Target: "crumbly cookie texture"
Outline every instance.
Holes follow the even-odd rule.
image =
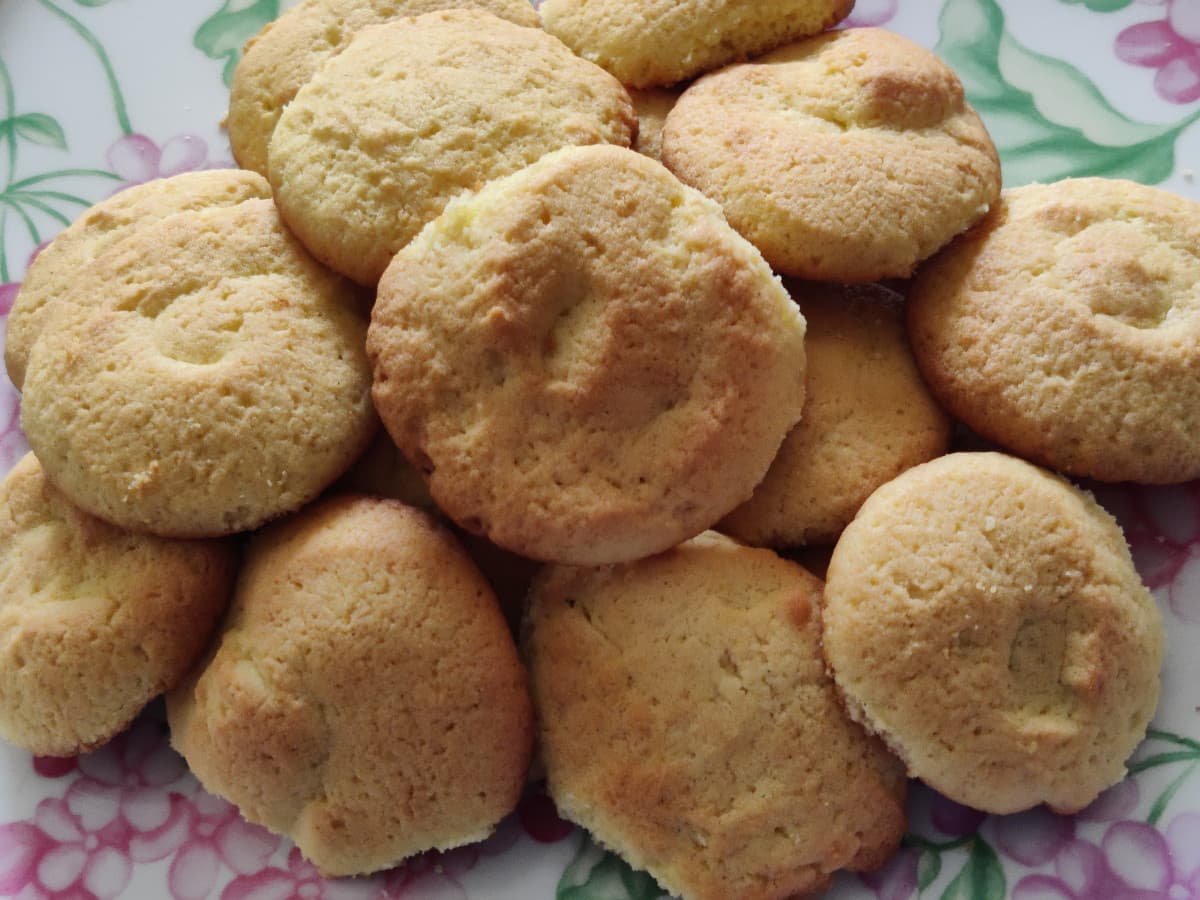
[[[319,260],[365,285],[374,285],[393,256],[454,197],[477,190],[490,180],[522,169],[548,152],[565,146],[603,143],[630,144],[636,121],[627,93],[612,75],[576,56],[557,39],[537,29],[522,27],[479,10],[451,10],[364,28],[303,87],[282,113],[269,146],[269,176],[283,218]]]
[[[688,88],[669,114],[662,130],[662,161],[683,180],[721,203],[732,225],[757,246],[777,271],[807,279],[858,283],[911,275],[916,265],[984,215],[1001,190],[999,158],[983,123],[965,101],[959,78],[929,50],[883,29],[855,28],[807,39],[752,61],[707,75]]]
[[[330,57],[342,51],[357,32],[366,26],[451,8],[478,8],[525,27],[538,27],[538,15],[527,0],[305,0],[285,11],[248,42],[233,74],[227,125],[232,153],[240,166],[267,176],[269,141],[282,110]]]
[[[680,183],[658,163],[628,149],[599,146],[563,150],[452,205],[395,259],[380,283],[368,338],[376,406],[395,442],[425,475],[435,502],[460,524],[519,554],[543,560],[596,564],[632,559],[665,549],[702,531],[750,495],[801,410],[804,393],[804,321],[796,306],[755,249],[728,227],[715,204]]]
[[[518,803],[532,747],[532,716],[525,672],[492,591],[453,539],[424,512],[387,499],[340,494],[262,531],[249,545],[227,624],[205,666],[167,699],[172,742],[207,789],[232,801],[246,818],[290,838],[325,875],[351,875],[383,869],[426,849],[446,849],[483,839]]]
[[[956,453],[909,470],[874,493],[839,540],[828,569],[824,615],[824,653],[852,714],[882,736],[907,763],[909,773],[962,804],[993,813],[1012,813],[1043,803],[1062,813],[1077,812],[1124,775],[1124,763],[1144,735],[1157,703],[1164,642],[1162,623],[1153,598],[1138,577],[1119,526],[1087,493],[1024,461],[997,453]]]
[[[265,179],[253,173],[229,169],[186,173],[133,186],[89,208],[42,250],[29,268],[5,324],[5,362],[9,378],[18,389],[22,387],[32,345],[45,327],[59,328],[64,318],[83,314],[97,298],[69,290],[82,269],[137,227],[173,214],[211,207],[233,206],[248,199],[271,198],[271,189]],[[65,295],[82,307],[69,307],[57,301]]]
[[[560,810],[675,895],[701,900],[788,898],[824,888],[836,869],[875,869],[894,852],[905,829],[903,770],[881,744],[847,718],[824,666],[819,643],[821,582],[794,563],[709,532],[662,554],[631,563],[590,569],[551,565],[535,580],[524,637],[549,788]]]
[[[1200,204],[1159,189],[1116,179],[1085,178],[1010,189],[986,219],[922,268],[910,294],[908,322],[915,355],[931,388],[951,413],[996,444],[1063,472],[1110,482],[1173,483],[1200,477]]]
[[[680,95],[681,91],[665,88],[652,88],[650,89],[633,89],[629,92],[638,120],[637,132],[632,148],[657,161],[661,161],[662,127],[668,114]]]
[[[96,748],[124,729],[148,701],[176,685],[202,653],[228,601],[234,575],[236,552],[226,541],[177,541],[123,531],[82,512],[49,482],[36,458],[28,453],[0,483],[0,737],[38,755],[71,756]]]
[[[717,67],[753,56],[832,26],[849,14],[854,0],[773,0],[769,2],[745,2],[738,0],[612,0],[543,0],[539,8],[544,28],[564,41],[577,53],[605,68],[627,85],[640,88],[671,85]]]
[[[914,362],[904,327],[903,297],[882,286],[847,287],[794,281],[789,287],[808,323],[805,348],[808,372],[802,420],[793,428],[752,497],[722,520],[719,529],[751,544],[781,547],[833,542],[871,492],[906,469],[947,452],[953,425],[926,388]]]
[[[140,227],[77,275],[70,289],[91,300],[90,314],[46,328],[31,352],[21,407],[22,426],[51,480],[82,508],[121,527],[176,537],[212,536],[247,530],[311,500],[349,466],[370,441],[378,423],[370,402],[361,295],[351,284],[318,265],[282,226],[270,199],[254,199],[226,208],[211,208],[172,216]]]

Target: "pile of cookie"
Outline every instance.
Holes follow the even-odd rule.
[[[881,29],[834,30],[851,0],[683,4],[668,0],[498,0],[303,0],[250,42],[235,75],[227,126],[240,170],[193,173],[129,189],[90,209],[35,260],[9,318],[5,357],[32,450],[0,488],[0,736],[42,754],[73,754],[108,741],[153,697],[167,691],[172,740],[204,785],[295,844],[326,874],[361,874],[486,836],[519,799],[535,747],[559,810],[683,898],[786,897],[822,889],[836,870],[877,868],[899,847],[907,775],[985,811],[1079,810],[1120,778],[1157,705],[1163,626],[1114,519],[1061,475],[1165,484],[1200,476],[1200,211],[1194,203],[1132,183],[1094,179],[1001,191],[1000,161],[956,76],[930,52]],[[778,551],[835,544],[824,581]],[[1004,451],[950,452],[955,420]]]

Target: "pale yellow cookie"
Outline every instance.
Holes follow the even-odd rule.
[[[76,292],[92,306],[88,314],[44,330],[30,355],[21,407],[22,426],[51,480],[84,510],[129,529],[180,537],[209,536],[247,530],[309,501],[341,474],[369,443],[377,423],[369,398],[370,375],[364,349],[365,328],[358,290],[314,261],[282,225],[270,200],[255,198],[231,207],[193,211],[141,226],[77,275],[62,304]]]
[[[131,187],[87,209],[40,253],[28,270],[5,324],[5,362],[9,378],[19,390],[23,385],[29,352],[43,327],[57,328],[65,317],[79,314],[56,303],[65,294],[86,307],[97,299],[69,290],[81,269],[137,227],[175,213],[211,207],[231,206],[249,199],[271,197],[270,186],[264,179],[252,173],[235,170],[216,170],[185,173]]]
[[[628,95],[611,75],[572,54],[563,43],[539,30],[521,27],[480,10],[451,10],[364,28],[299,91],[280,117],[269,147],[269,176],[283,217],[316,257],[364,285],[374,285],[393,256],[454,197],[477,190],[490,180],[516,171],[559,147],[610,142],[629,146],[636,122]]]
[[[306,0],[286,10],[247,43],[233,75],[227,124],[232,152],[239,165],[267,176],[268,144],[282,110],[328,59],[342,50],[356,33],[365,26],[450,8],[479,8],[523,26],[537,27],[540,20],[528,0]]]
[[[729,63],[762,53],[785,43],[820,32],[850,14],[853,0],[690,0],[545,0],[539,6],[544,28],[568,44],[575,52],[607,69],[627,85],[638,88],[669,85]]]
[[[1157,704],[1164,638],[1158,608],[1139,578],[1118,525],[1089,495],[1030,463],[997,453],[956,453],[909,470],[874,493],[839,540],[828,569],[824,618],[824,652],[852,714],[882,736],[907,763],[909,773],[962,804],[993,813],[1011,813],[1043,803],[1064,814],[1079,811],[1125,774],[1124,763],[1144,735]]]
[[[451,205],[395,258],[380,284],[367,342],[374,375],[373,399],[392,438],[427,479],[433,498],[456,522],[517,553],[537,559],[592,564],[631,559],[665,549],[702,531],[750,495],[803,406],[804,318],[759,254],[726,224],[715,204],[680,183],[658,163],[628,149],[599,146],[562,150]]]
[[[903,297],[877,284],[855,288],[794,281],[789,287],[808,323],[805,347],[808,371],[804,411],[800,422],[789,433],[763,481],[756,487],[752,497],[722,520],[719,529],[751,544],[779,547],[833,542],[871,492],[906,469],[947,452],[953,425],[931,396],[915,365],[904,328]]]
[[[1109,481],[1169,483],[1200,478],[1200,203],[1154,188],[1122,180],[1086,178],[1010,189],[990,216],[923,268],[911,291],[908,320],[915,355],[933,391],[949,410],[978,433],[1013,452],[1069,474]]]
[[[668,114],[680,95],[680,91],[663,88],[639,90],[635,89],[628,91],[638,119],[637,135],[633,144],[633,149],[661,162],[661,135],[662,127]]]
[[[386,868],[432,847],[446,849],[485,838],[519,800],[530,758],[533,726],[525,672],[492,591],[448,533],[426,513],[387,499],[345,495],[329,498],[263,531],[250,543],[226,626],[208,663],[167,700],[172,742],[207,789],[233,802],[247,819],[291,838],[308,859],[327,875],[359,874]]]
[[[883,29],[855,28],[810,38],[745,64],[730,67],[701,78],[684,92],[664,123],[662,159],[680,178],[721,203],[732,225],[755,244],[777,271],[808,279],[847,282],[865,282],[911,275],[916,265],[984,215],[1001,188],[999,159],[982,121],[966,103],[959,78],[929,50]]]
[[[770,551],[745,547],[711,532],[664,553],[632,563],[592,569],[551,566],[535,581],[525,637],[547,783],[560,811],[674,894],[694,900],[781,900],[825,888],[835,870],[877,868],[894,852],[905,829],[903,766],[844,713],[820,653],[820,580]]]
[[[78,510],[46,478],[34,455],[27,454],[0,484],[0,737],[36,754],[68,757],[100,746],[127,726],[148,701],[176,685],[201,654],[228,600],[237,558],[231,543],[216,541],[179,541],[128,533]]]

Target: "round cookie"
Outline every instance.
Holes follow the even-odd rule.
[[[927,49],[883,29],[855,28],[810,38],[755,60],[702,77],[684,92],[664,123],[662,160],[681,179],[721,203],[731,224],[757,246],[777,271],[808,279],[855,283],[910,276],[916,265],[985,214],[1001,186],[999,159],[982,121],[965,102],[958,76]]]
[[[561,42],[539,30],[518,26],[479,10],[451,10],[364,28],[299,91],[280,117],[269,147],[270,178],[282,216],[318,259],[365,285],[374,285],[393,256],[454,197],[477,190],[487,181],[517,171],[559,147],[608,142],[629,146],[636,121],[628,95],[611,75],[572,54]]]
[[[236,556],[231,543],[212,541],[179,541],[128,533],[77,510],[47,479],[33,454],[26,454],[0,485],[0,737],[39,755],[70,756],[98,747],[125,728],[149,700],[175,686],[201,654],[226,605],[234,577]]]
[[[1143,737],[1157,704],[1164,637],[1156,602],[1140,581],[1119,526],[1090,496],[1044,470],[1000,453],[955,453],[909,470],[870,496],[836,545],[827,574],[824,616],[824,652],[852,714],[882,736],[907,763],[909,773],[962,804],[993,813],[1012,813],[1043,803],[1064,814],[1080,810],[1123,776],[1125,761]]]
[[[773,0],[769,2],[745,2],[741,0],[616,0],[543,0],[539,8],[544,28],[564,41],[577,53],[605,68],[627,85],[638,88],[670,85],[728,63],[753,56],[788,42],[820,32],[849,15],[854,0]]]
[[[232,79],[227,127],[233,156],[241,167],[268,175],[268,145],[281,111],[329,58],[341,51],[356,33],[365,26],[450,8],[480,8],[520,25],[537,28],[540,20],[528,0],[305,0],[283,13],[247,42]]]
[[[750,495],[802,408],[804,389],[804,319],[758,253],[726,224],[715,204],[679,183],[660,164],[628,149],[599,146],[562,150],[453,204],[395,259],[381,281],[368,335],[376,408],[396,443],[425,476],[434,500],[458,523],[525,557],[583,564],[603,564],[656,553],[702,531]]]
[[[533,725],[526,676],[510,634],[489,587],[451,537],[424,512],[387,499],[340,494],[264,530],[249,545],[227,625],[208,663],[167,699],[172,742],[207,789],[233,802],[247,819],[291,838],[307,858],[328,876],[378,871],[429,848],[446,849],[485,838],[519,800],[531,752]]]
[[[784,441],[772,465],[750,499],[723,519],[718,529],[748,543],[780,547],[833,542],[871,492],[906,469],[947,452],[953,425],[931,396],[913,361],[904,326],[903,297],[882,286],[846,287],[813,283],[794,283],[789,286],[808,324],[805,347],[808,372],[803,416]]]
[[[5,337],[5,362],[10,381],[20,390],[32,345],[48,321],[56,323],[72,313],[56,303],[59,297],[69,294],[76,300],[88,304],[94,299],[69,292],[79,270],[138,227],[175,213],[217,206],[232,206],[249,199],[271,197],[270,185],[256,174],[234,170],[190,172],[133,186],[89,208],[45,248],[30,266],[8,316]]]
[[[986,219],[922,268],[910,294],[908,320],[915,356],[931,388],[948,410],[984,437],[1020,455],[1067,473],[1107,481],[1170,483],[1200,478],[1200,204],[1165,191],[1122,180],[1086,178],[1010,189]]]
[[[824,888],[838,868],[869,869],[882,865],[896,848],[905,828],[903,767],[880,744],[845,716],[820,651],[820,580],[768,550],[749,548],[710,532],[655,557],[595,570],[550,565],[534,584],[524,640],[539,727],[539,744],[551,793],[561,811],[675,895],[701,900],[780,900]]]
[[[87,315],[44,331],[30,356],[21,408],[22,427],[51,480],[84,510],[126,528],[177,537],[211,536],[250,529],[315,497],[363,451],[378,425],[369,398],[370,375],[364,349],[365,327],[357,289],[317,264],[283,227],[270,200],[256,198],[228,208],[212,208],[171,216],[137,229],[77,275],[63,303],[77,293],[93,306]]]

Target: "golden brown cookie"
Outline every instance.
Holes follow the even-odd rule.
[[[479,8],[523,26],[537,27],[540,20],[528,0],[306,0],[285,11],[248,42],[233,75],[227,124],[232,152],[239,165],[267,176],[268,144],[282,110],[328,59],[342,50],[356,33],[365,26],[450,8]]]
[[[235,170],[214,170],[186,173],[133,186],[89,208],[42,251],[29,268],[7,320],[5,338],[5,362],[9,378],[19,390],[22,386],[31,346],[47,323],[56,328],[61,318],[75,313],[61,308],[48,312],[61,296],[69,294],[76,301],[87,305],[97,299],[69,291],[80,270],[135,228],[179,212],[214,207],[231,206],[249,199],[271,197],[270,185],[264,179],[252,173]]]
[[[985,220],[923,268],[911,292],[908,321],[915,354],[927,381],[944,406],[978,433],[1018,454],[1067,473],[1107,481],[1171,483],[1200,477],[1200,203],[1128,181],[1087,178],[1012,189]]]
[[[661,162],[661,135],[662,127],[668,114],[680,95],[681,91],[663,88],[641,90],[633,89],[629,91],[638,122],[637,133],[633,145],[633,149]]]
[[[980,118],[966,103],[958,77],[929,50],[883,29],[855,28],[810,38],[755,60],[702,77],[684,92],[663,126],[663,162],[682,179],[721,203],[732,225],[755,244],[777,271],[809,279],[859,283],[910,275],[916,265],[984,215],[1000,190],[999,159]]]
[[[454,203],[394,260],[380,284],[368,339],[376,406],[394,441],[425,475],[435,501],[458,523],[523,556],[592,565],[635,558],[668,548],[706,528],[750,495],[803,406],[804,318],[756,251],[727,226],[715,204],[680,183],[658,163],[628,149],[599,146],[564,150]]]
[[[34,455],[28,453],[0,484],[0,737],[39,755],[69,756],[98,747],[126,727],[148,701],[176,685],[204,650],[230,595],[237,557],[231,544],[221,541],[179,541],[128,533],[78,510],[46,478]]]
[[[907,763],[909,773],[960,803],[993,813],[1012,813],[1044,802],[1061,813],[1077,812],[1124,775],[1124,763],[1141,739],[1157,705],[1164,633],[1155,601],[1139,579],[1119,526],[1091,497],[1061,479],[1022,460],[996,453],[955,453],[908,470],[872,495],[839,540],[828,569],[824,618],[824,652],[852,714],[882,736]]]
[[[539,8],[544,27],[584,57],[607,69],[627,85],[638,88],[670,85],[727,63],[753,56],[794,40],[821,32],[849,14],[854,0],[773,0],[764,3],[736,0],[543,0]]]
[[[751,544],[779,547],[833,542],[873,490],[908,468],[947,452],[953,425],[931,396],[912,358],[904,326],[903,297],[877,284],[858,288],[798,282],[788,285],[808,324],[805,347],[808,370],[805,405],[801,420],[789,433],[763,481],[755,488],[753,496],[721,521],[720,530]]]
[[[192,680],[167,698],[172,741],[205,787],[236,804],[247,819],[288,836],[325,875],[349,875],[386,868],[422,850],[453,847],[485,838],[519,800],[530,756],[533,727],[525,672],[491,590],[452,538],[426,513],[387,499],[342,494],[320,502],[258,534],[249,546],[227,624],[210,660]]]
[[[364,350],[365,327],[357,289],[316,263],[282,226],[271,200],[255,198],[231,207],[192,211],[140,226],[77,275],[62,304],[76,292],[92,306],[88,314],[43,331],[30,356],[21,408],[22,425],[49,478],[81,508],[122,527],[177,537],[209,536],[247,530],[306,503],[337,478],[364,449],[378,424],[369,399],[370,375]]]
[[[550,151],[564,146],[610,142],[629,146],[636,120],[627,93],[611,75],[572,54],[563,43],[539,30],[519,26],[479,10],[451,10],[364,28],[299,91],[280,117],[269,147],[269,176],[283,217],[317,258],[364,285],[375,285],[394,253],[402,247],[454,197],[477,190],[487,181],[519,170]]]
[[[878,743],[845,716],[820,651],[820,580],[768,550],[749,548],[710,532],[657,556],[627,564],[591,569],[551,566],[536,580],[524,637],[549,788],[560,810],[676,895],[701,900],[788,898],[824,888],[835,870],[876,868],[894,852],[905,829],[903,767]]]

